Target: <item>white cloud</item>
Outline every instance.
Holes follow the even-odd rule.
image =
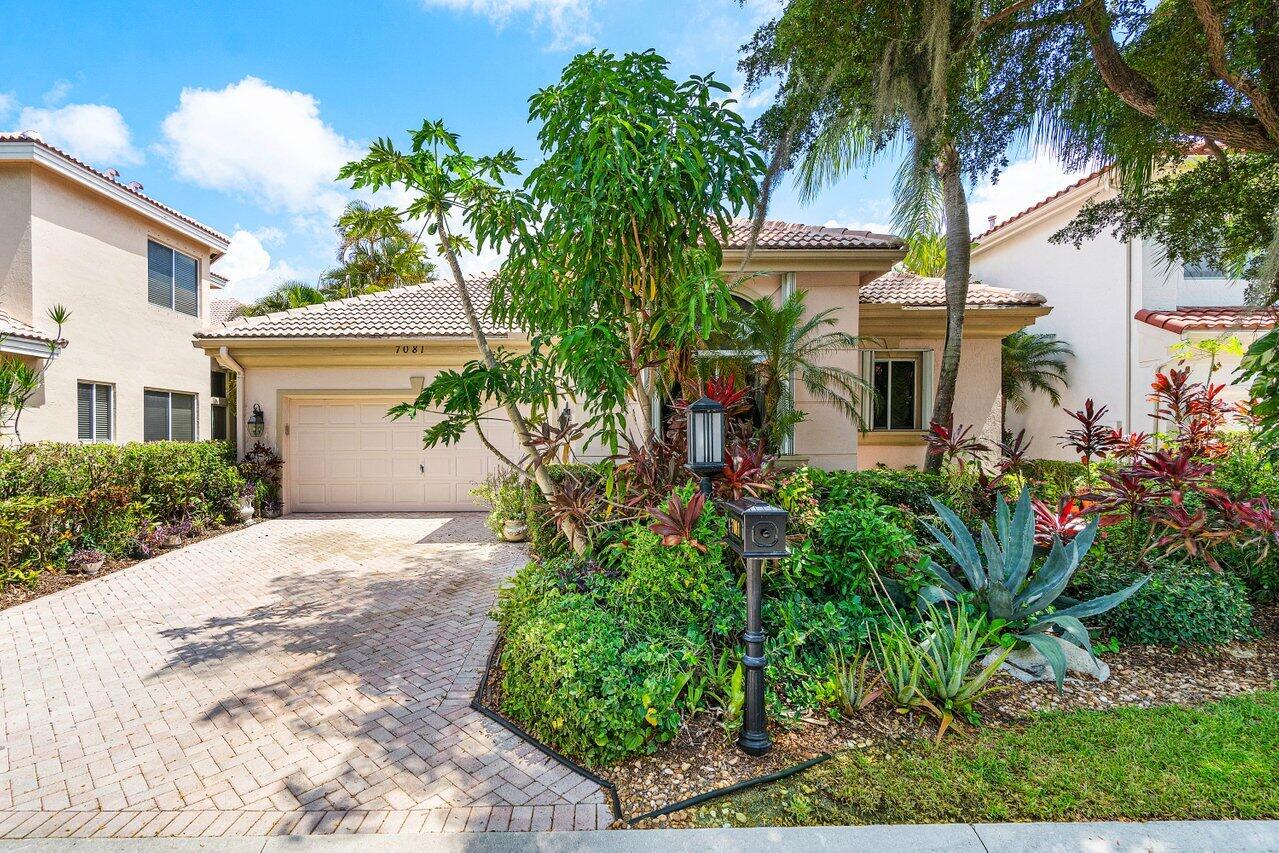
[[[833,219],[824,222],[824,227],[840,227],[852,230],[862,230],[880,234],[892,234],[892,229],[891,225],[875,221],[864,222],[855,220],[843,222]]]
[[[262,245],[271,245],[278,246],[283,244],[285,240],[285,233],[280,229],[273,226],[266,226],[251,233]]]
[[[46,106],[56,106],[64,101],[72,89],[72,85],[69,81],[63,80],[59,80],[48,90],[42,96],[42,100]]]
[[[420,0],[425,7],[434,7],[467,12],[484,16],[500,30],[515,16],[531,16],[535,27],[548,27],[552,36],[550,49],[561,50],[577,45],[589,45],[595,40],[597,25],[591,13],[595,0]]]
[[[142,161],[142,154],[132,145],[130,132],[120,112],[113,107],[97,104],[71,104],[55,108],[23,108],[19,114],[18,125],[19,130],[33,130],[39,132],[44,140],[85,160],[105,168],[116,164],[136,164]]]
[[[1074,183],[1090,171],[1066,171],[1047,149],[1038,149],[1032,157],[1015,162],[1002,172],[996,184],[986,179],[971,191],[969,201],[971,227],[975,236],[989,229],[988,218],[994,216],[997,224],[1021,212]]]
[[[17,107],[17,101],[14,93],[8,93],[0,92],[0,121],[5,120],[10,113]]]
[[[339,134],[321,119],[318,102],[311,94],[274,87],[252,76],[218,90],[183,88],[178,108],[164,119],[162,129],[167,142],[165,148],[180,176],[196,185],[249,197],[262,207],[305,216],[320,214],[332,220],[348,197],[335,180],[339,167],[363,153],[357,144]]]
[[[234,283],[244,279],[248,279],[265,273],[270,267],[271,257],[256,235],[240,228],[232,234],[228,251],[212,266],[212,271]]]
[[[282,260],[257,275],[231,282],[218,298],[234,298],[245,303],[255,302],[283,282],[296,280],[313,284],[314,277],[303,272]]]

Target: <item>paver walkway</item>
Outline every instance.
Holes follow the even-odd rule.
[[[189,546],[115,574],[0,612],[0,838],[270,835],[345,832],[411,833],[447,830],[591,829],[607,826],[611,816],[600,788],[542,755],[468,707],[495,634],[487,615],[498,583],[524,559],[521,548],[494,542],[478,514],[371,516],[297,516],[265,522]]]

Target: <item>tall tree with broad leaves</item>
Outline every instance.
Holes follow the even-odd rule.
[[[398,209],[388,205],[374,207],[362,201],[349,202],[334,226],[340,242],[337,251],[338,266],[323,273],[320,280],[320,288],[327,298],[344,298],[426,281],[436,274],[436,266],[427,259],[425,248],[402,220]]]
[[[932,420],[945,424],[951,420],[963,338],[964,314],[969,283],[971,237],[964,179],[995,174],[1006,164],[1005,150],[1028,127],[1035,110],[1034,83],[1023,71],[1025,62],[1011,60],[1026,49],[1026,40],[1010,36],[1006,24],[1026,14],[1027,0],[923,0],[913,3],[879,0],[853,4],[821,0],[790,0],[781,16],[758,30],[742,63],[750,87],[758,89],[780,79],[778,101],[760,120],[761,133],[774,148],[772,180],[779,171],[798,164],[802,193],[812,196],[843,176],[888,154],[904,153],[895,186],[894,228],[906,236],[945,232],[947,325]],[[941,464],[938,457],[929,457],[930,468]],[[759,205],[755,215],[761,220],[766,211]]]
[[[1257,305],[1273,305],[1279,297],[1279,68],[1279,6],[1271,0],[1035,0],[1024,32],[1037,43],[1043,80],[1041,135],[1074,168],[1091,163],[1110,167],[1118,194],[1086,205],[1077,218],[1053,239],[1077,244],[1108,231],[1121,240],[1141,238],[1159,243],[1169,262],[1211,264],[1251,281],[1250,298]],[[1279,449],[1279,333],[1272,332],[1255,341],[1244,360],[1241,380],[1251,383],[1263,423],[1262,438]]]
[[[639,417],[647,439],[655,429],[651,402],[691,347],[714,331],[729,314],[732,293],[720,272],[722,249],[733,217],[751,209],[766,167],[756,142],[726,96],[730,88],[709,76],[672,80],[667,60],[651,51],[621,55],[592,50],[571,60],[557,83],[534,94],[529,100],[529,120],[537,124],[541,162],[531,170],[523,187],[535,215],[512,223],[508,256],[494,285],[493,312],[497,320],[525,330],[558,366],[587,413],[591,438],[616,451],[630,415]]]
[[[508,189],[504,182],[517,173],[519,159],[511,148],[490,156],[473,156],[463,151],[456,136],[441,121],[428,121],[412,134],[408,150],[401,150],[389,138],[377,139],[363,159],[346,164],[338,175],[358,188],[402,187],[413,197],[407,207],[395,212],[401,221],[424,222],[424,232],[437,240],[437,255],[444,260],[480,356],[457,370],[441,370],[414,400],[392,408],[393,417],[413,416],[422,411],[442,412],[444,418],[424,432],[425,445],[452,444],[472,429],[490,452],[512,469],[534,482],[548,503],[555,502],[561,489],[547,470],[548,449],[540,444],[534,431],[561,398],[552,367],[537,346],[525,353],[491,344],[482,319],[488,307],[476,297],[483,297],[462,274],[460,255],[489,246],[500,251],[503,237],[532,226],[534,211],[520,192]],[[483,425],[497,413],[510,424],[526,457],[512,460],[488,439]],[[577,551],[586,549],[585,536],[572,519],[562,519],[560,528]]]

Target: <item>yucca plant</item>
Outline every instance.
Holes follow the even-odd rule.
[[[929,559],[928,569],[939,585],[925,587],[919,594],[922,608],[941,603],[954,604],[966,595],[993,622],[1003,622],[1006,631],[1041,653],[1051,667],[1060,691],[1064,683],[1067,660],[1055,637],[1078,646],[1092,654],[1088,632],[1081,619],[1107,612],[1128,598],[1150,579],[1148,575],[1123,590],[1082,603],[1063,596],[1066,586],[1095,539],[1099,521],[1095,516],[1068,544],[1053,534],[1049,554],[1032,574],[1035,557],[1035,523],[1029,491],[1023,487],[1014,512],[1001,495],[996,502],[996,535],[985,522],[981,530],[982,550],[957,514],[933,498],[929,500],[951,535],[925,522],[925,527],[961,569],[958,577]]]
[[[850,659],[839,647],[832,647],[832,667],[834,672],[833,679],[841,709],[845,715],[850,717],[873,702],[884,693],[884,686],[876,684],[870,669],[870,659],[866,653],[856,653]]]
[[[909,627],[899,618],[888,627],[876,627],[872,629],[870,647],[884,687],[884,697],[901,712],[930,705],[920,688],[922,674],[923,661]]]

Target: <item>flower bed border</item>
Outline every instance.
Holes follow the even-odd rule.
[[[631,827],[642,821],[671,814],[731,794],[786,778],[830,759],[832,754],[826,753],[784,769],[698,794],[629,819],[625,817],[616,785],[611,781],[584,767],[527,732],[518,724],[503,715],[489,704],[491,700],[490,686],[503,640],[500,635],[495,638],[478,685],[469,706],[550,758],[597,784],[609,794],[611,810],[615,819]]]

